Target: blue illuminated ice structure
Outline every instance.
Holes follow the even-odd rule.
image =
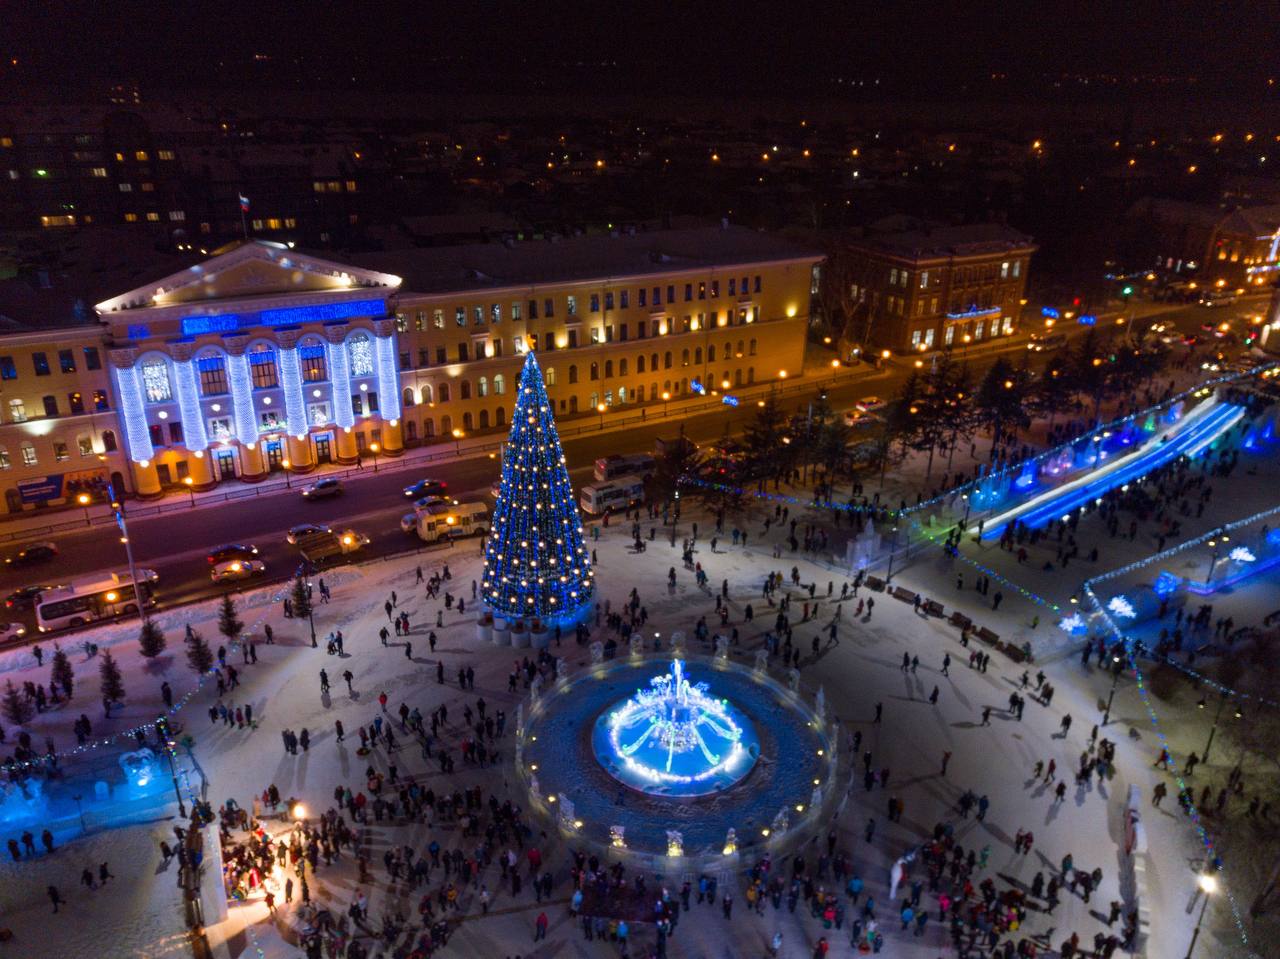
[[[742,779],[754,766],[760,749],[751,722],[727,700],[713,697],[706,682],[691,683],[685,675],[683,661],[675,659],[669,672],[651,678],[649,686],[638,689],[631,697],[598,717],[592,738],[595,757],[610,774],[628,786],[649,793],[667,796],[698,796],[721,791]]]

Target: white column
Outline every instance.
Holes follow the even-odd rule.
[[[400,393],[395,340],[394,335],[381,335],[375,337],[375,351],[379,406],[379,412],[382,419],[388,421],[397,421],[401,415]]]
[[[115,366],[114,371],[118,395],[121,403],[126,436],[130,458],[137,463],[151,460],[154,455],[154,449],[151,443],[141,385],[136,364],[127,367]]]
[[[177,384],[177,396],[184,440],[183,445],[192,452],[204,450],[209,446],[205,422],[199,399],[199,394],[193,359],[175,359],[173,364],[175,369]]]
[[[334,407],[334,421],[339,428],[350,428],[354,426],[355,420],[351,396],[351,379],[349,358],[345,343],[339,339],[329,341],[328,353],[332,400]]]
[[[229,353],[227,357],[228,375],[233,403],[234,422],[238,439],[242,444],[255,445],[258,441],[259,433],[257,416],[253,405],[252,384],[247,358],[243,353],[235,354]]]
[[[308,431],[308,423],[302,386],[302,377],[298,352],[296,346],[282,347],[278,351],[282,386],[286,408],[286,426],[289,434],[296,437],[305,435]]]

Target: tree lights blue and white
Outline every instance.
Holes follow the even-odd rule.
[[[491,528],[484,550],[483,599],[496,615],[511,620],[537,618],[548,624],[569,624],[590,608],[595,586],[581,524],[547,393],[534,354],[528,353],[521,374],[509,438],[504,452],[501,481]]]
[[[621,704],[600,716],[592,742],[598,758],[614,777],[637,789],[669,795],[693,796],[722,790],[742,779],[754,765],[759,749],[749,720],[726,699],[715,698],[705,682],[692,683],[686,675],[683,660],[674,659],[668,672],[657,675]]]

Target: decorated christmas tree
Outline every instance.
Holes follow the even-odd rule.
[[[504,452],[501,482],[490,532],[484,548],[483,599],[496,615],[508,619],[537,617],[545,623],[568,624],[589,607],[595,587],[581,524],[547,393],[534,354],[528,353],[520,379],[508,442]]]

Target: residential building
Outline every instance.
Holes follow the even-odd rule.
[[[1202,285],[1238,289],[1251,285],[1260,286],[1272,281],[1280,267],[1280,204],[1227,207],[1216,205],[1147,197],[1132,206],[1125,215],[1120,246],[1126,266],[1139,269],[1152,269],[1193,278]]]

